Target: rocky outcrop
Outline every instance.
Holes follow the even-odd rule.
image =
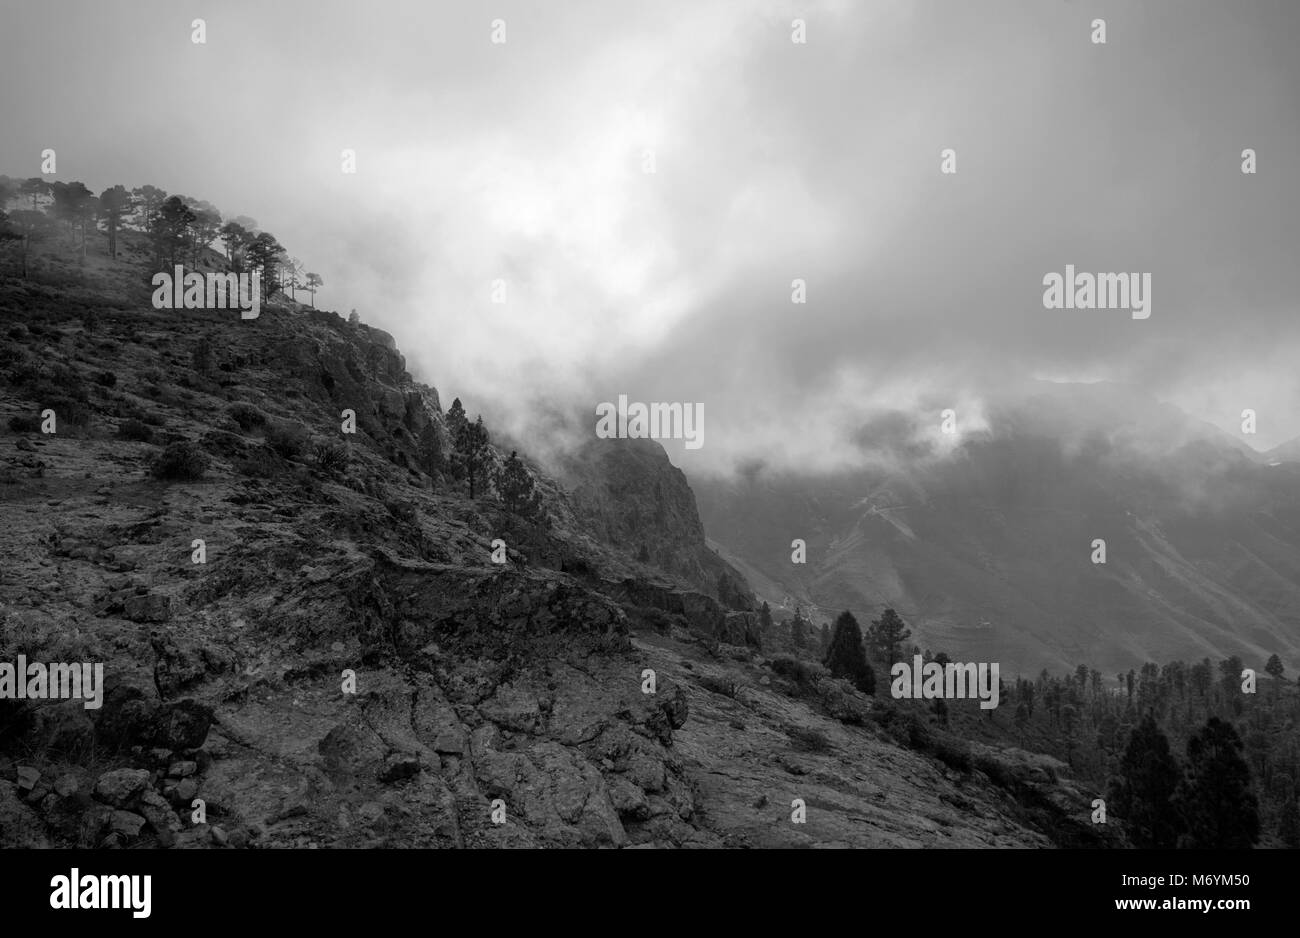
[[[721,603],[727,609],[746,611],[755,609],[755,600],[742,575],[708,548],[693,494],[681,470],[672,465],[659,442],[646,439],[591,440],[562,465],[562,479],[570,489],[575,513],[599,540],[628,554],[649,567],[672,574]]]

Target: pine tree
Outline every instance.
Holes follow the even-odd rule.
[[[460,399],[456,397],[446,415],[446,424],[454,446],[458,443],[468,423],[468,419]]]
[[[474,499],[481,482],[485,484],[487,471],[491,460],[490,439],[480,415],[473,424],[464,423],[456,439],[457,461],[461,469],[461,476],[468,481],[470,499]]]
[[[1258,803],[1252,787],[1249,767],[1241,754],[1243,747],[1240,737],[1232,725],[1212,716],[1203,728],[1187,742],[1188,772],[1176,799],[1187,824],[1187,831],[1178,846],[1194,849],[1246,849],[1254,845],[1259,835]]]
[[[822,658],[824,659],[830,647],[831,641],[831,633],[829,623],[823,623],[819,633],[819,651]]]
[[[513,450],[498,474],[496,483],[499,495],[507,511],[530,520],[536,520],[541,517],[543,510],[541,495],[537,491],[533,480],[522,460],[518,456]]]
[[[1272,654],[1266,663],[1264,671],[1274,678],[1274,690],[1275,696],[1279,689],[1285,672],[1285,668],[1277,654]]]
[[[824,663],[834,677],[850,679],[862,693],[874,694],[875,675],[866,659],[860,627],[851,613],[846,610],[840,614],[836,621]]]
[[[800,607],[796,607],[795,615],[791,623],[791,640],[793,647],[797,650],[801,650],[807,647],[809,639],[810,622],[804,618]]]
[[[1185,825],[1172,800],[1182,779],[1182,772],[1170,749],[1168,741],[1151,714],[1147,714],[1131,734],[1119,768],[1120,776],[1111,782],[1110,799],[1116,815],[1126,822],[1130,838],[1136,847],[1146,849],[1175,847]]]
[[[764,601],[760,607],[759,616],[759,624],[760,638],[765,641],[773,634],[773,619],[768,601]]]
[[[949,710],[945,701],[941,698],[935,698],[932,707],[934,713],[941,727],[947,728],[949,724]]]
[[[1020,738],[1021,746],[1024,742],[1025,730],[1029,723],[1031,714],[1025,700],[1022,699],[1018,705],[1015,714],[1015,724]]]
[[[912,634],[893,608],[886,608],[880,619],[873,621],[868,631],[868,640],[880,658],[890,667],[901,658],[901,649]]]

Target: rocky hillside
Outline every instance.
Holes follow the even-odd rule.
[[[761,655],[745,583],[707,550],[688,487],[659,451],[615,448],[579,467],[576,493],[533,470],[550,522],[543,526],[511,515],[493,495],[472,500],[459,482],[421,469],[421,442],[447,433],[438,392],[413,381],[388,334],[282,301],[249,322],[232,313],[154,311],[140,295],[83,282],[52,286],[2,279],[0,292],[0,661],[104,662],[104,706],[86,710],[79,701],[0,700],[0,846],[324,846],[1043,846],[1112,842],[1088,822],[1090,798],[1053,759],[953,740],[902,704],[865,697],[810,662]],[[343,410],[355,411],[356,434],[341,433]],[[40,432],[45,409],[56,412],[56,433]],[[506,563],[492,562],[496,538],[506,542]],[[806,809],[806,823],[791,822],[795,799]]]

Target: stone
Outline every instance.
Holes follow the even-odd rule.
[[[150,773],[144,770],[122,768],[105,773],[96,782],[93,790],[95,798],[114,807],[122,807],[132,803],[150,785]]]
[[[172,763],[168,770],[168,776],[174,778],[185,778],[196,773],[197,769],[197,762],[186,760]]]
[[[174,750],[194,749],[203,745],[213,721],[213,708],[189,698],[164,705],[155,713],[151,729],[152,742],[160,746],[164,745]]]
[[[197,796],[198,788],[197,783],[193,777],[184,779],[177,784],[175,791],[175,800],[185,806],[189,806],[193,799]]]
[[[150,789],[141,796],[139,811],[146,819],[153,830],[158,836],[161,845],[170,846],[176,834],[182,829],[181,820],[162,796]]]
[[[460,756],[463,755],[465,747],[465,734],[457,729],[448,729],[438,735],[432,747],[436,753]]]
[[[219,826],[215,825],[211,827],[211,834],[212,840],[216,845],[224,847],[228,845],[229,841],[227,833]]]
[[[113,810],[110,823],[111,832],[119,834],[128,839],[137,837],[146,823],[146,819],[138,814],[122,810]]]
[[[79,788],[79,781],[76,775],[69,774],[63,774],[54,782],[54,791],[61,797],[70,797],[78,792]]]
[[[625,778],[616,777],[609,781],[609,796],[614,809],[621,819],[638,821],[650,818],[650,808],[644,791]]]
[[[30,791],[34,789],[41,776],[40,771],[34,767],[30,766],[18,766],[16,771],[17,783],[19,789],[25,791]]]
[[[395,753],[388,756],[379,776],[380,780],[385,783],[392,783],[406,779],[418,774],[421,769],[421,764],[418,756],[408,753]]]

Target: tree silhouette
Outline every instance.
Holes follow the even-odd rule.
[[[123,220],[133,210],[134,204],[125,187],[119,184],[106,189],[99,197],[100,213],[105,222],[107,230],[109,255],[113,258],[117,258],[117,234]]]
[[[1175,848],[1185,824],[1172,801],[1182,779],[1182,772],[1170,749],[1168,741],[1149,712],[1130,735],[1128,744],[1120,762],[1119,775],[1111,784],[1110,797],[1116,815],[1127,823],[1130,838],[1138,848]]]
[[[446,416],[447,429],[455,446],[468,422],[467,415],[459,398],[455,398]]]
[[[40,177],[31,177],[22,182],[19,187],[18,192],[21,197],[31,199],[31,207],[33,211],[40,210],[39,200],[44,197],[48,197],[50,193],[50,184]]]
[[[536,520],[541,517],[543,509],[541,495],[537,491],[533,480],[522,460],[518,456],[513,450],[497,475],[496,486],[505,508],[511,513],[530,520]]]
[[[867,694],[874,694],[875,675],[867,661],[864,650],[861,629],[853,615],[847,610],[840,614],[836,620],[824,663],[834,677],[850,679],[858,689]]]
[[[881,659],[885,660],[890,668],[901,657],[900,650],[906,641],[911,637],[911,633],[897,613],[891,608],[886,608],[880,619],[873,621],[868,631],[868,640],[873,648],[877,650]]]
[[[151,218],[149,230],[154,247],[156,264],[160,266],[165,258],[169,266],[174,266],[188,238],[189,225],[194,221],[194,214],[179,197],[173,196],[165,200]]]
[[[248,245],[245,252],[250,269],[260,271],[264,297],[269,298],[274,291],[275,275],[274,267],[284,250],[274,236],[267,232],[259,232]]]
[[[228,260],[235,271],[239,272],[242,267],[244,253],[256,235],[237,221],[228,221],[220,228],[219,233],[225,245]]]
[[[765,600],[761,606],[759,612],[759,630],[760,638],[766,640],[773,632],[773,619],[769,604]]]
[[[1194,849],[1244,849],[1253,846],[1259,835],[1258,803],[1252,788],[1249,767],[1241,754],[1243,746],[1239,735],[1230,723],[1211,717],[1206,724],[1187,744],[1188,772],[1176,796],[1188,828],[1178,845]]]
[[[465,423],[456,437],[456,458],[461,470],[462,475],[468,482],[470,499],[474,499],[480,484],[486,482],[486,473],[491,457],[489,436],[480,415],[473,424]]]
[[[323,284],[323,280],[319,274],[310,272],[306,276],[305,288],[311,296],[311,304],[314,309],[314,300],[316,292]]]
[[[1277,654],[1272,654],[1267,661],[1264,671],[1274,678],[1274,696],[1279,692],[1283,677],[1285,672],[1285,668]]]
[[[27,209],[12,212],[8,218],[9,229],[20,238],[21,277],[28,277],[28,260],[32,244],[47,237],[53,232],[54,226],[53,222],[43,211]]]
[[[165,191],[151,185],[145,185],[134,189],[130,192],[136,202],[138,219],[137,226],[143,231],[151,231],[154,217],[169,195]]]
[[[85,258],[87,229],[91,220],[97,215],[99,201],[82,182],[75,181],[70,183],[57,182],[52,184],[51,189],[54,199],[54,214],[57,219],[67,223],[70,231],[79,231],[81,256]]]

